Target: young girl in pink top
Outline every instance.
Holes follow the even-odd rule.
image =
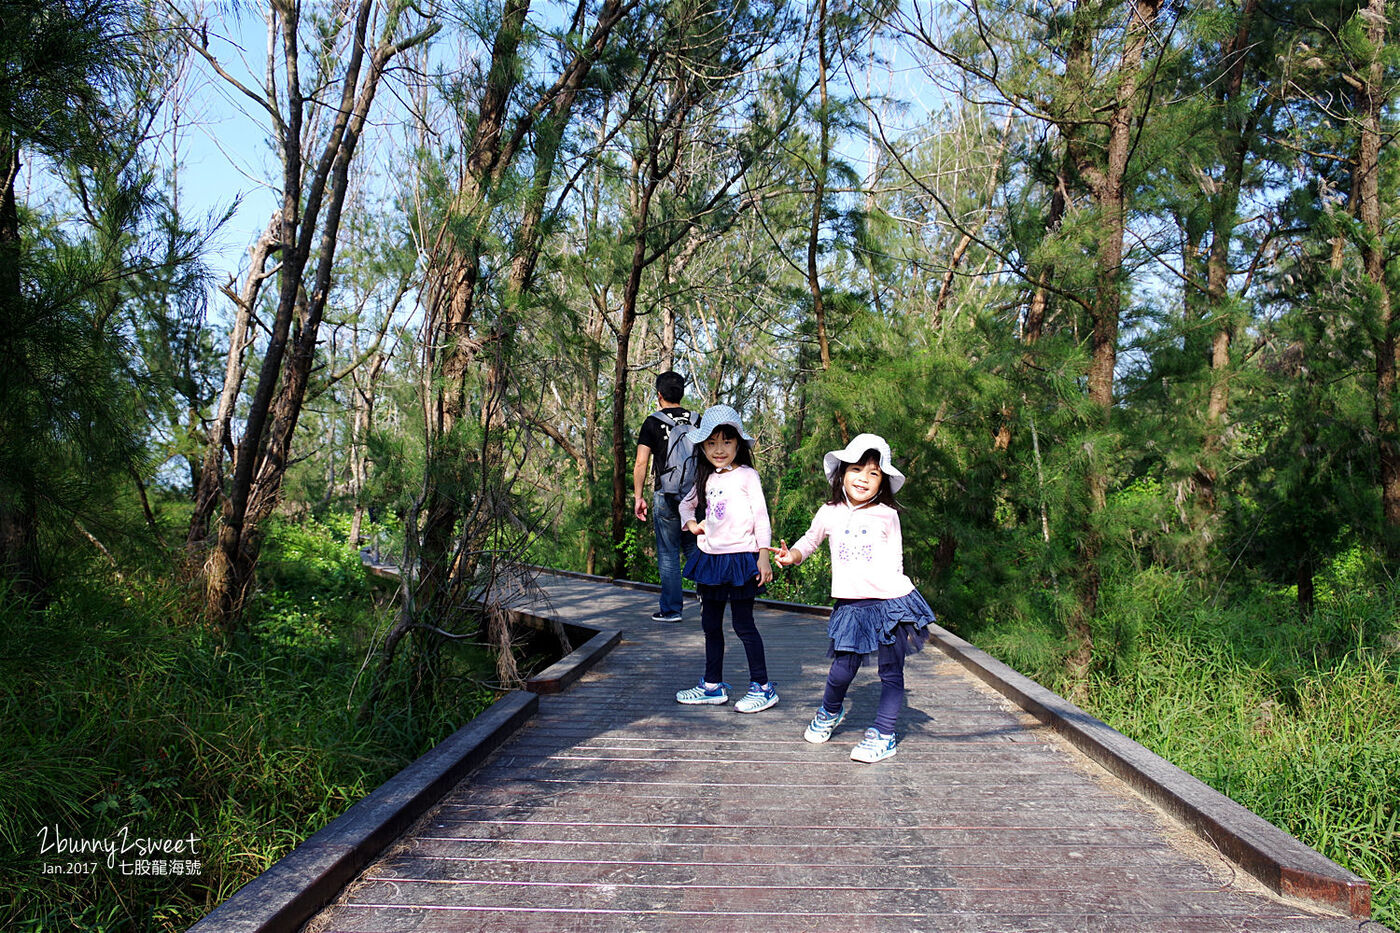
[[[771,526],[757,470],[753,469],[749,443],[753,439],[744,433],[739,413],[725,404],[706,409],[697,428],[688,432],[688,439],[699,448],[695,487],[678,506],[683,528],[697,536],[697,548],[685,565],[683,576],[695,582],[701,598],[701,619],[706,645],[705,675],[696,686],[678,692],[675,699],[682,704],[723,704],[729,699],[722,678],[724,643],[722,623],[726,603],[730,607],[732,627],[744,646],[750,673],[749,692],[734,705],[737,712],[752,713],[769,708],[779,702],[775,687],[768,679],[763,641],[754,622],[754,598],[773,577],[768,552],[771,548]]]
[[[803,736],[810,743],[825,743],[845,717],[844,698],[865,657],[876,656],[882,689],[874,723],[851,753],[852,760],[875,763],[896,753],[895,727],[904,696],[904,663],[907,653],[920,651],[927,638],[927,626],[936,617],[902,569],[902,537],[894,494],[906,479],[892,464],[888,444],[876,434],[860,434],[842,450],[826,453],[823,466],[831,487],[829,501],[819,509],[808,531],[790,548],[783,541],[775,556],[781,566],[799,565],[828,538],[832,562],[832,595],[835,599],[828,630],[832,662],[821,706]]]

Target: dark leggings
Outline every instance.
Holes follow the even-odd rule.
[[[748,662],[751,681],[763,684],[768,683],[764,646],[754,620],[754,598],[742,599],[701,598],[701,623],[705,638],[706,653],[705,680],[710,683],[720,683],[723,678],[724,639],[722,624],[726,602],[731,608],[731,619],[733,630],[743,644]]]
[[[895,644],[878,646],[878,667],[882,688],[874,724],[881,733],[890,734],[895,732],[897,720],[904,698],[904,666],[906,647],[902,639],[896,639]],[[840,710],[848,689],[860,667],[864,656],[854,652],[837,651],[832,662],[824,693],[823,708],[833,714]]]

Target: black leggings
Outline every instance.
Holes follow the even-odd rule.
[[[878,669],[882,687],[874,721],[875,726],[881,733],[890,734],[894,732],[905,694],[904,669],[906,646],[902,639],[896,639],[895,644],[878,646]],[[854,652],[836,651],[824,691],[823,710],[833,714],[840,710],[848,689],[862,663],[863,656]]]
[[[754,599],[701,598],[701,621],[706,646],[705,681],[711,683],[720,683],[723,679],[724,638],[722,624],[726,602],[731,608],[731,619],[733,630],[743,644],[748,661],[750,680],[762,684],[768,683],[764,646],[754,620]]]

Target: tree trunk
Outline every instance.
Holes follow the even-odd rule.
[[[46,581],[39,558],[38,543],[38,516],[36,504],[26,490],[16,490],[0,496],[0,570],[15,586],[20,593],[33,596],[43,590]]]
[[[1382,224],[1380,185],[1381,114],[1389,102],[1385,80],[1385,0],[1370,0],[1367,7],[1367,41],[1374,54],[1366,70],[1360,96],[1362,107],[1356,172],[1357,213],[1364,231],[1362,257],[1366,275],[1372,286],[1376,321],[1373,341],[1376,371],[1375,408],[1382,507],[1382,537],[1389,559],[1400,560],[1400,403],[1396,397],[1399,341],[1386,274],[1386,246]]]
[[[376,387],[388,358],[384,353],[376,351],[370,360],[370,367],[365,376],[365,382],[362,386],[357,375],[353,387],[353,415],[350,458],[351,484],[350,492],[355,503],[350,534],[351,546],[358,546],[361,539],[361,528],[365,511],[364,490],[368,480],[368,439],[372,429]]]
[[[371,52],[364,74],[367,31],[374,12],[374,0],[362,0],[356,11],[339,98],[322,152],[308,174],[300,147],[307,105],[317,103],[302,96],[299,54],[302,40],[298,7],[279,5],[286,98],[284,119],[277,124],[283,167],[283,196],[279,227],[282,258],[278,306],[257,382],[249,407],[216,544],[206,565],[206,606],[210,616],[229,629],[237,624],[254,575],[261,544],[260,526],[278,500],[315,355],[319,327],[332,286],[331,276],[351,163],[386,65],[394,55],[431,37],[437,27],[395,43],[387,39]],[[314,255],[317,262],[311,282],[306,281],[307,266]]]
[[[957,272],[969,248],[985,224],[985,220],[970,229],[965,229],[956,244],[939,283],[931,325],[936,329],[941,328],[943,315],[950,300]],[[986,197],[988,210],[984,217],[989,216],[1009,141],[1014,111],[1009,111],[1003,124],[1001,138],[996,156],[988,172]],[[1054,230],[1051,225],[1047,223],[1047,230]]]
[[[262,284],[271,274],[266,271],[267,258],[278,247],[277,234],[280,229],[280,214],[274,214],[263,232],[250,250],[250,265],[240,293],[225,292],[234,302],[236,310],[234,324],[231,334],[224,380],[219,402],[198,472],[199,480],[194,489],[194,505],[186,540],[186,553],[193,555],[207,546],[210,520],[223,490],[223,460],[226,447],[230,446],[231,426],[239,393],[246,373],[246,351],[251,343],[250,326]]]
[[[0,128],[0,211],[0,309],[6,313],[5,320],[14,320],[19,315],[22,296],[20,264],[21,248],[16,192],[17,180],[21,165],[20,151],[8,133]]]
[[[1077,130],[1066,134],[1069,151],[1093,194],[1100,224],[1099,245],[1095,259],[1095,291],[1090,306],[1091,325],[1088,399],[1095,414],[1090,431],[1102,431],[1110,426],[1114,401],[1114,379],[1122,293],[1122,270],[1126,198],[1125,177],[1130,154],[1142,59],[1149,31],[1159,8],[1160,0],[1130,0],[1124,49],[1117,67],[1118,85],[1109,115],[1108,142],[1101,152],[1088,145],[1085,135]],[[1101,582],[1100,560],[1103,546],[1097,520],[1107,505],[1109,451],[1100,449],[1089,452],[1085,482],[1088,510],[1081,533],[1079,599],[1069,627],[1073,645],[1067,661],[1070,674],[1081,683],[1091,668],[1093,649],[1091,622],[1096,614]],[[1089,31],[1076,22],[1079,40],[1075,44],[1074,60],[1066,65],[1072,88],[1089,91]]]
[[[637,181],[631,207],[632,253],[623,293],[619,321],[614,329],[617,339],[612,388],[612,492],[610,530],[613,547],[613,575],[620,578],[626,574],[626,557],[622,547],[627,517],[631,514],[631,464],[627,456],[630,437],[627,421],[628,380],[631,337],[638,318],[637,306],[644,270],[664,256],[692,230],[697,220],[692,216],[679,224],[679,232],[671,232],[649,249],[650,224],[653,199],[662,182],[668,178],[684,152],[683,128],[688,117],[710,89],[695,76],[687,76],[659,118],[647,121],[645,149],[634,160]],[[711,209],[728,188],[728,184],[711,199],[705,210]]]
[[[602,53],[611,30],[622,18],[625,8],[621,0],[607,0],[599,12],[597,25],[586,46],[580,49],[542,101],[544,116],[534,121],[533,174],[515,236],[514,251],[499,315],[493,323],[486,342],[490,349],[490,361],[487,367],[481,423],[485,433],[482,472],[485,487],[499,487],[510,383],[513,337],[519,315],[525,313],[534,273],[544,243],[541,226],[560,147],[576,101],[595,59]],[[508,156],[518,148],[521,128],[517,127],[515,136],[504,152]],[[503,512],[506,503],[496,503],[493,512]]]
[[[1311,616],[1315,601],[1315,567],[1313,557],[1310,555],[1299,558],[1296,570],[1297,605],[1300,617],[1305,620]]]
[[[628,513],[626,505],[630,498],[629,486],[631,474],[628,468],[627,451],[630,437],[627,421],[628,378],[631,334],[636,322],[636,308],[642,274],[647,265],[647,224],[653,195],[664,176],[654,156],[637,200],[634,218],[635,228],[632,259],[624,289],[620,319],[616,328],[617,346],[614,361],[612,396],[612,454],[613,474],[610,524],[614,551],[613,575],[620,578],[626,576],[626,555],[620,546],[625,536],[625,524]]]
[[[46,582],[39,555],[37,502],[33,494],[33,483],[26,476],[0,477],[0,572],[12,582],[20,593],[33,596],[41,592]],[[16,185],[21,163],[20,149],[7,131],[0,129],[0,170],[3,187],[0,191],[0,319],[11,322],[20,318],[22,301],[20,261],[21,245],[16,193]],[[14,443],[13,439],[0,436],[0,443]],[[4,346],[4,338],[0,336],[0,346]]]
[[[460,221],[459,232],[447,235],[432,305],[432,332],[443,335],[443,357],[433,362],[429,371],[439,374],[430,418],[429,451],[430,472],[425,497],[425,517],[421,550],[420,602],[431,607],[451,578],[456,524],[460,517],[455,499],[466,486],[467,455],[450,440],[466,408],[465,376],[485,346],[492,348],[482,418],[488,434],[485,469],[500,461],[498,443],[503,423],[509,376],[508,354],[502,344],[509,341],[512,320],[532,283],[534,270],[543,245],[541,219],[559,148],[576,99],[595,61],[605,49],[613,29],[637,3],[605,0],[593,29],[553,84],[514,125],[509,136],[504,132],[509,102],[519,80],[517,55],[529,7],[529,0],[509,0],[493,43],[492,62],[463,176],[452,214]],[[489,221],[496,182],[513,161],[529,129],[537,127],[533,177],[516,231],[515,252],[507,279],[504,315],[491,323],[483,337],[474,336],[482,239],[476,231]]]
[[[831,357],[823,292],[818,271],[818,252],[821,223],[825,212],[825,201],[830,159],[830,121],[827,76],[829,65],[827,42],[827,0],[818,0],[818,34],[819,140],[818,165],[813,180],[813,199],[809,227],[806,261],[807,286],[812,299],[820,362],[823,374],[831,369]],[[835,416],[843,445],[850,440],[850,432],[844,414],[838,409]]]
[[[1206,311],[1215,323],[1209,358],[1211,377],[1199,467],[1193,477],[1195,498],[1203,514],[1199,533],[1209,539],[1217,509],[1215,485],[1218,477],[1217,459],[1220,453],[1228,409],[1231,368],[1230,348],[1237,328],[1229,306],[1230,248],[1238,221],[1238,205],[1243,182],[1245,162],[1253,146],[1253,118],[1228,116],[1240,97],[1246,66],[1251,24],[1259,0],[1247,0],[1240,14],[1240,26],[1226,47],[1223,59],[1233,63],[1225,79],[1218,85],[1217,102],[1222,113],[1226,114],[1220,145],[1223,169],[1219,189],[1211,200],[1211,243],[1206,259]]]
[[[1042,336],[1046,320],[1050,288],[1054,275],[1054,263],[1044,262],[1034,274],[1034,287],[1022,326],[1022,341],[1026,349],[1020,360],[1020,369],[1022,376],[1029,371],[1033,362],[1033,348]],[[1056,176],[1044,229],[1046,239],[1053,237],[1061,227],[1068,203],[1067,178],[1073,167],[1068,151]],[[1003,452],[1009,450],[1012,439],[1011,425],[1016,417],[1015,403],[1010,401],[1003,405],[1002,422],[994,441],[994,449]]]
[[[0,573],[12,581],[20,593],[34,595],[42,590],[44,582],[38,551],[38,514],[30,483],[23,477],[2,477],[0,481]],[[18,319],[22,300],[20,264],[21,247],[16,194],[15,190],[21,162],[19,150],[9,133],[0,128],[0,170],[3,187],[0,191],[0,319],[11,321]],[[0,443],[14,443],[12,439],[0,436]],[[0,346],[4,345],[4,337],[0,337]]]
[[[599,477],[599,458],[600,409],[598,395],[592,387],[601,385],[602,365],[601,344],[607,321],[606,305],[596,302],[590,306],[588,362],[588,380],[584,387],[585,401],[584,453],[586,468],[584,476],[585,490],[584,515],[591,520],[595,507],[595,491]],[[593,528],[593,524],[590,520],[583,531],[585,570],[592,575],[598,571],[598,544],[601,534]],[[592,219],[595,229],[597,217],[595,213]]]
[[[466,407],[466,376],[484,343],[473,335],[482,243],[480,229],[487,222],[498,168],[506,167],[502,157],[506,145],[505,126],[510,98],[518,82],[518,50],[529,9],[529,0],[507,0],[492,46],[491,63],[479,103],[475,128],[448,221],[455,226],[443,230],[441,246],[433,262],[437,272],[429,305],[430,350],[426,375],[429,402],[428,457],[417,585],[420,604],[433,606],[450,578],[459,500],[466,483],[465,454],[454,437]]]

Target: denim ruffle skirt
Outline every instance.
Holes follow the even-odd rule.
[[[687,561],[683,570],[683,576],[696,584],[697,590],[702,597],[732,599],[743,599],[754,598],[767,588],[758,584],[757,552],[746,552],[723,554],[709,554],[697,548]]]
[[[936,616],[918,591],[914,590],[905,596],[889,599],[874,598],[851,600],[838,599],[830,616],[828,634],[831,640],[829,656],[839,651],[873,655],[880,646],[901,643],[905,653],[917,652],[923,647],[928,635],[926,625],[936,621]]]

